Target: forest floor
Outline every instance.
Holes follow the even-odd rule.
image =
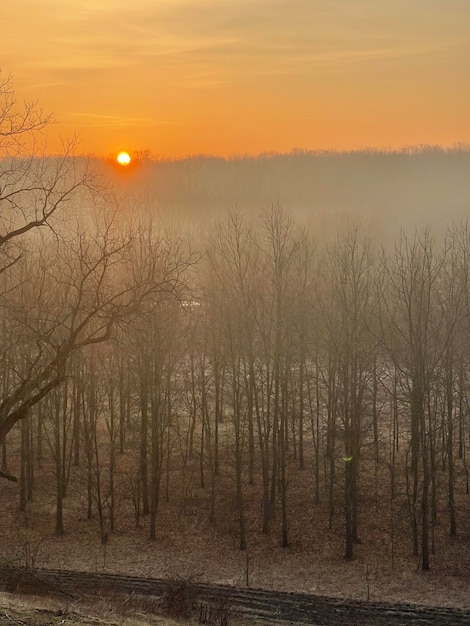
[[[233,470],[225,466],[214,488],[215,503],[214,520],[210,520],[211,500],[210,475],[206,476],[207,486],[201,490],[197,462],[184,472],[170,476],[169,501],[165,498],[166,486],[163,480],[157,523],[157,541],[150,541],[148,535],[149,517],[142,517],[137,528],[134,514],[131,483],[126,479],[126,455],[122,456],[117,471],[117,496],[115,504],[115,528],[105,545],[101,545],[98,520],[86,518],[86,488],[73,469],[64,511],[65,535],[54,535],[54,479],[52,466],[49,474],[44,469],[26,513],[18,512],[18,485],[0,482],[0,560],[14,564],[48,568],[119,573],[159,578],[163,577],[242,586],[248,581],[250,587],[303,592],[341,598],[365,599],[435,606],[466,608],[470,606],[470,498],[461,489],[457,505],[457,537],[449,538],[447,509],[443,504],[432,531],[434,552],[431,556],[431,571],[424,573],[419,570],[418,558],[412,556],[408,515],[403,488],[399,489],[392,510],[389,499],[377,489],[374,476],[372,470],[361,483],[359,523],[360,545],[355,546],[355,559],[348,562],[344,560],[344,528],[339,483],[337,505],[331,529],[328,524],[328,507],[325,494],[321,493],[321,502],[315,505],[312,484],[312,467],[300,472],[292,462],[288,495],[289,548],[280,547],[280,514],[274,519],[268,535],[261,534],[260,480],[244,488],[248,549],[245,553],[238,549],[238,518],[235,504]],[[439,480],[438,489],[445,489],[445,472]],[[439,502],[445,502],[441,492]]]

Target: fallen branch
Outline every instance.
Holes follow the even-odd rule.
[[[13,482],[18,482],[18,478],[1,470],[0,471],[0,477]]]

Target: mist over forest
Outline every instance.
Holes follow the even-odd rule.
[[[145,205],[166,214],[204,224],[219,219],[231,209],[255,217],[265,208],[278,204],[297,219],[314,227],[337,226],[346,218],[377,237],[395,236],[399,230],[429,225],[433,229],[443,228],[450,222],[464,218],[470,208],[470,150],[468,146],[458,146],[451,149],[426,146],[398,151],[367,150],[350,152],[295,152],[288,154],[271,154],[254,157],[237,157],[226,159],[207,156],[196,156],[182,160],[164,161],[142,159],[124,172],[113,163],[99,164],[118,188],[128,194],[130,201]]]
[[[127,168],[103,159],[75,157],[73,141],[63,156],[28,155],[16,138],[24,133],[24,117],[9,117],[7,108],[3,157],[0,161],[0,491],[6,540],[0,544],[0,561],[87,570],[99,568],[141,575],[191,577],[203,562],[206,580],[240,585],[240,561],[245,584],[341,595],[346,561],[373,567],[377,588],[387,589],[392,600],[410,598],[405,575],[432,569],[444,577],[444,594],[469,572],[468,553],[470,417],[470,225],[467,221],[470,197],[470,150],[427,148],[396,152],[298,153],[227,159],[200,156],[177,161],[133,160]],[[30,132],[35,136],[49,121],[32,118]],[[352,578],[347,594],[363,597]],[[422,597],[415,575],[414,602]],[[454,599],[460,607],[468,592]]]

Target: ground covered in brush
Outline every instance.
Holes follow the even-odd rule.
[[[126,615],[121,606],[107,600],[93,602],[84,600],[76,601],[72,604],[65,604],[61,599],[24,596],[19,596],[12,594],[0,593],[0,622],[15,626],[70,626],[78,624],[82,626],[179,626],[183,623],[161,616],[145,614],[138,611]]]
[[[142,517],[136,529],[131,495],[125,481],[127,459],[125,454],[119,459],[120,495],[116,502],[115,531],[110,534],[107,543],[102,545],[96,519],[87,520],[84,503],[85,487],[72,475],[69,492],[65,502],[65,535],[54,535],[53,488],[53,476],[43,468],[44,480],[37,484],[33,502],[29,503],[26,514],[18,512],[18,493],[15,484],[2,482],[0,486],[2,535],[0,549],[3,562],[37,567],[121,573],[159,578],[164,577],[243,586],[248,582],[249,586],[276,590],[297,591],[336,597],[412,603],[433,606],[470,607],[470,509],[465,495],[457,501],[458,533],[455,538],[449,538],[445,503],[432,530],[434,548],[430,573],[419,572],[419,560],[411,555],[411,540],[405,500],[397,496],[392,512],[387,498],[381,497],[380,485],[386,476],[386,464],[376,484],[373,470],[362,474],[359,528],[362,544],[355,546],[355,559],[349,562],[344,561],[344,528],[340,487],[331,529],[328,524],[328,509],[325,493],[318,505],[314,503],[311,468],[300,471],[291,460],[289,491],[289,548],[280,547],[280,515],[274,519],[268,536],[260,532],[261,509],[259,481],[245,489],[246,517],[248,532],[248,551],[240,552],[238,544],[238,520],[234,494],[235,486],[230,467],[224,467],[215,485],[215,516],[210,520],[211,489],[209,480],[205,490],[199,487],[196,461],[182,473],[176,472],[170,477],[169,502],[163,495],[159,506],[157,541],[149,541],[148,518]],[[391,517],[393,516],[393,542],[391,535]]]
[[[194,603],[190,588],[184,596],[179,596],[178,591],[184,587],[175,584],[176,595],[171,595],[171,588],[163,597],[154,597],[131,594],[115,593],[110,590],[97,589],[87,591],[80,589],[75,591],[73,599],[57,589],[55,594],[52,588],[38,596],[24,589],[14,593],[0,592],[0,622],[20,626],[53,626],[79,624],[83,626],[183,626],[197,623],[215,626],[248,626],[253,622],[240,617],[236,617],[230,614],[230,609],[211,607]],[[40,576],[35,582],[40,586]]]

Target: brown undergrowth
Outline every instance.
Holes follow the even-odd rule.
[[[341,468],[339,463],[337,493],[332,528],[328,527],[328,503],[322,490],[320,504],[314,504],[313,468],[310,462],[300,471],[294,459],[290,459],[288,497],[289,523],[289,548],[280,548],[280,514],[274,518],[268,536],[261,533],[261,482],[258,472],[254,485],[245,484],[244,491],[248,546],[247,554],[238,550],[238,520],[235,502],[235,482],[229,453],[222,458],[220,477],[216,477],[214,518],[210,520],[211,478],[207,470],[205,490],[199,486],[199,459],[194,458],[183,472],[172,468],[168,487],[169,501],[165,498],[166,486],[163,480],[158,516],[157,541],[148,540],[148,518],[142,516],[137,529],[128,477],[134,462],[130,452],[119,457],[116,475],[116,529],[102,546],[96,519],[87,520],[84,504],[85,490],[77,469],[73,469],[68,494],[64,504],[65,536],[54,536],[54,481],[51,466],[44,464],[26,513],[18,513],[18,489],[14,484],[0,483],[1,511],[0,557],[5,561],[26,566],[111,572],[238,585],[245,585],[247,580],[252,587],[305,592],[338,597],[407,602],[429,605],[468,607],[470,603],[470,513],[469,498],[465,493],[463,468],[456,464],[459,473],[458,536],[449,538],[445,500],[445,472],[441,471],[437,482],[440,508],[437,523],[432,530],[434,546],[430,573],[419,573],[419,560],[411,555],[411,541],[404,484],[397,481],[393,512],[390,505],[390,471],[387,463],[381,463],[377,476],[372,461],[365,455],[361,472],[359,528],[361,543],[355,547],[355,560],[344,562]]]

